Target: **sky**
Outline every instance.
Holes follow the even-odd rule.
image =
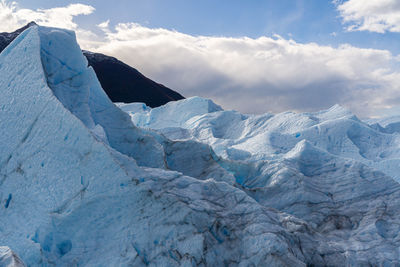
[[[375,117],[400,114],[400,0],[255,0],[251,1],[237,0],[117,0],[113,1],[59,0],[0,0],[0,32],[10,32],[33,20],[41,25],[66,28],[75,31],[80,45],[84,49],[113,56],[136,68],[148,77],[181,93],[186,97],[197,95],[210,98],[227,109],[235,109],[245,113],[282,112],[288,110],[299,112],[325,109],[335,104],[347,107],[360,117]]]

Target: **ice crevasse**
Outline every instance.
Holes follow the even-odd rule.
[[[0,255],[17,255],[28,266],[237,266],[266,265],[275,266],[399,264],[399,184],[388,174],[378,171],[372,164],[349,155],[354,152],[346,146],[337,153],[307,139],[297,140],[292,125],[285,130],[291,145],[276,145],[286,139],[274,133],[267,136],[257,135],[257,124],[275,128],[271,114],[247,120],[247,115],[225,111],[210,101],[198,98],[183,101],[197,101],[191,111],[180,117],[170,110],[169,122],[161,127],[152,127],[148,112],[156,115],[156,111],[133,105],[136,111],[132,118],[108,99],[76,42],[74,33],[66,30],[33,26],[25,31],[0,54],[0,149],[0,244],[11,248]],[[245,141],[257,143],[269,151],[257,155]],[[327,115],[322,113],[300,123],[312,129],[313,121]],[[367,148],[360,155],[367,159],[377,156],[375,150]],[[236,126],[247,125],[239,131],[228,130],[231,120],[238,120]],[[246,134],[259,137],[235,142]],[[364,130],[350,129],[348,138]],[[313,134],[307,128],[301,135]],[[185,106],[185,102],[177,102],[173,105]],[[285,121],[289,123],[292,115],[288,114]],[[161,107],[168,110],[173,104]],[[344,121],[355,120],[345,116]]]

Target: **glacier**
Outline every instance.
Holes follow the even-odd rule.
[[[0,264],[8,264],[34,266],[348,266],[395,266],[400,264],[400,203],[398,133],[377,124],[369,124],[360,120],[349,111],[339,106],[316,113],[292,113],[251,115],[225,110],[210,100],[196,97],[174,102],[152,109],[141,103],[115,105],[109,100],[79,47],[74,32],[34,25],[18,36],[0,55],[0,150],[0,246]]]
[[[383,123],[390,119],[381,119],[380,123],[370,121],[364,122],[360,120],[348,110],[338,105],[334,106],[327,110],[313,113],[302,113],[286,112],[278,114],[247,115],[234,111],[225,111],[220,108],[212,108],[209,112],[207,104],[209,100],[196,97],[189,99],[170,103],[158,108],[152,109],[146,106],[140,109],[124,104],[118,104],[122,110],[130,114],[135,125],[148,129],[154,129],[173,140],[194,140],[210,145],[219,156],[232,160],[244,160],[248,162],[256,162],[266,160],[280,160],[302,140],[306,140],[316,147],[332,155],[355,160],[393,177],[396,181],[400,181],[400,174],[399,170],[400,162],[400,130],[395,130],[398,121],[391,117],[391,123]],[[196,115],[190,110],[192,105],[198,109]],[[183,118],[181,114],[185,114]]]
[[[26,267],[26,266],[20,258],[8,247],[1,246],[0,249],[0,266],[9,267]]]

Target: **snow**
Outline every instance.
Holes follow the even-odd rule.
[[[399,265],[400,184],[393,179],[398,179],[398,135],[380,131],[359,120],[347,110],[339,106],[321,112],[300,114],[289,112],[279,114],[247,115],[234,111],[225,111],[210,100],[197,97],[175,102],[152,110],[141,103],[114,105],[102,90],[93,70],[89,67],[76,42],[74,33],[66,30],[34,26],[22,33],[0,56],[0,148],[0,213],[0,244],[8,246],[29,266],[248,266]],[[0,255],[11,255],[9,250],[0,248]]]

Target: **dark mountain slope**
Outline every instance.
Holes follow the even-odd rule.
[[[184,97],[178,93],[146,77],[137,70],[120,61],[113,57],[106,56],[99,53],[94,53],[87,51],[82,51],[88,60],[90,66],[92,66],[95,71],[102,86],[110,98],[114,102],[123,102],[127,103],[134,102],[143,102],[152,107],[160,106],[170,101],[183,99]]]
[[[0,33],[0,52],[4,50],[16,37],[26,29],[36,24],[35,22],[31,22],[29,23],[23,27],[11,33],[7,33],[7,32]]]
[[[136,102],[142,102],[151,107],[157,107],[165,104],[168,102],[183,99],[184,97],[178,93],[168,88],[161,84],[157,83],[146,77],[137,70],[113,57],[108,56],[98,53],[93,53],[89,51],[82,51],[88,60],[88,64],[92,66],[103,88],[109,97],[114,102],[123,102],[127,103]],[[29,24],[11,33],[0,33],[0,52],[4,50],[17,36],[30,26],[35,25],[34,21],[29,23]]]

